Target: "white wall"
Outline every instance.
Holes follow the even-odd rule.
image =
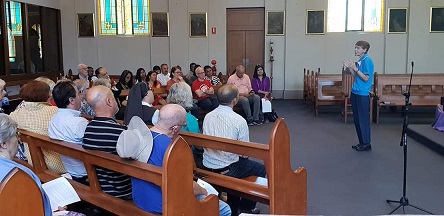
[[[386,1],[385,11],[386,15],[389,7],[409,7],[410,23],[407,34],[367,33],[348,32],[344,33],[327,33],[323,35],[305,35],[306,10],[313,9],[323,9],[327,10],[328,0],[223,0],[151,0],[151,12],[169,12],[170,24],[170,37],[123,37],[101,36],[96,34],[96,38],[77,38],[76,19],[76,13],[96,13],[95,4],[93,0],[62,0],[59,5],[61,10],[64,64],[65,69],[75,69],[78,63],[85,63],[94,67],[105,66],[111,74],[120,74],[125,68],[134,71],[139,67],[143,67],[147,70],[153,66],[165,63],[172,65],[181,65],[185,72],[190,62],[196,62],[202,65],[209,64],[212,59],[216,59],[218,71],[226,71],[226,9],[244,7],[263,7],[267,10],[286,10],[286,36],[265,36],[265,70],[270,73],[271,67],[269,60],[269,42],[272,38],[274,42],[273,90],[277,97],[294,98],[300,98],[303,85],[303,68],[308,68],[314,70],[320,67],[322,73],[340,73],[340,61],[345,58],[354,58],[353,53],[354,43],[359,40],[366,40],[370,42],[371,46],[369,53],[375,62],[375,70],[380,73],[405,73],[410,70],[410,62],[415,61],[415,73],[438,72],[444,72],[441,52],[444,48],[444,33],[429,33],[430,6],[444,6],[444,0],[408,0]],[[188,12],[208,12],[208,38],[189,38]],[[217,35],[211,34],[211,27],[217,27]],[[37,2],[40,0],[27,0]],[[54,1],[43,1],[49,3]]]

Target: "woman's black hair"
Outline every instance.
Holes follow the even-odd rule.
[[[141,73],[142,69],[144,71],[146,70],[144,68],[141,68],[137,69],[135,80],[136,79],[138,82],[142,82]]]
[[[258,74],[257,72],[259,68],[262,68],[263,70],[263,77],[266,77],[266,74],[263,66],[259,64],[257,65],[256,65],[254,70],[253,77],[254,78],[258,78]]]
[[[133,74],[132,72],[128,70],[124,70],[121,75],[119,79],[119,82],[126,85],[130,88],[132,88],[133,84]],[[125,79],[128,74],[131,74],[131,77],[129,82],[127,83],[126,84]]]

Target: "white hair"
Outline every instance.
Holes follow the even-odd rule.
[[[18,127],[17,123],[13,120],[7,115],[2,113],[0,113],[0,143],[6,142],[7,141],[13,137],[16,136],[17,128]]]
[[[53,90],[53,89],[55,86],[56,85],[54,81],[46,77],[42,76],[40,77],[38,77],[34,80],[36,81],[40,81],[45,83],[49,85],[51,93]]]

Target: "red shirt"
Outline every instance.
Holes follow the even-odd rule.
[[[201,90],[205,92],[205,91],[209,90],[212,86],[210,80],[205,79],[202,81],[201,81],[198,79],[197,79],[193,82],[192,86],[192,90],[194,99],[200,100],[211,97],[210,95],[206,94],[202,97],[198,97],[195,91],[200,89]]]

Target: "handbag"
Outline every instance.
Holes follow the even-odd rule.
[[[266,113],[264,113],[264,115],[269,121],[270,122],[274,122],[279,118],[275,110],[273,109],[272,108],[272,112]]]

